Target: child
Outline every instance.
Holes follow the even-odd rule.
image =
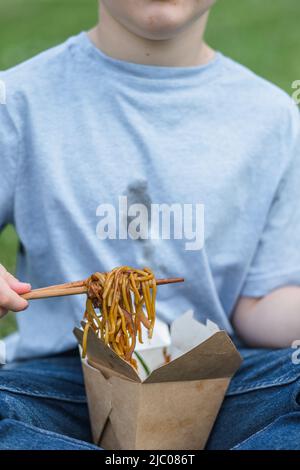
[[[84,278],[94,271],[109,270],[118,265],[148,265],[161,277],[185,276],[184,286],[165,287],[159,292],[158,313],[167,322],[191,307],[199,319],[210,318],[236,338],[244,358],[244,364],[233,380],[208,444],[209,449],[300,449],[300,369],[292,360],[292,342],[300,337],[300,252],[298,244],[300,227],[299,199],[300,195],[299,115],[296,105],[283,92],[208,46],[202,39],[213,0],[102,0],[99,24],[92,31],[70,38],[67,42],[0,75],[7,89],[7,104],[0,107],[0,225],[15,224],[21,243],[18,264],[18,280],[1,268],[0,285],[0,312],[25,310],[29,304],[18,295],[37,287]],[[0,372],[0,448],[55,448],[92,448],[79,360],[72,331],[82,316],[84,299],[75,296],[71,298],[33,302],[25,313],[18,315],[19,333],[7,339],[8,364]],[[187,239],[170,230],[169,240],[155,240],[150,236],[153,225],[149,212],[153,204],[205,206],[205,246],[201,249],[188,245]],[[129,209],[121,221],[128,231],[121,237],[112,228],[119,198],[126,198]],[[140,237],[130,231],[132,217],[142,212]],[[102,228],[107,216],[106,232]]]

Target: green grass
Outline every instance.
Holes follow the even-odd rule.
[[[299,25],[300,5],[299,0],[219,0],[211,15],[207,36],[208,41],[212,46],[249,67],[262,76],[277,84],[291,94],[291,83],[300,77],[299,42]],[[0,0],[0,69],[6,69],[46,49],[63,41],[71,35],[90,28],[97,20],[97,0]],[[14,272],[17,246],[17,237],[10,226],[0,237],[0,262]],[[15,328],[14,317],[10,316],[0,321],[0,337],[4,336]]]
[[[14,272],[15,268],[16,256],[18,241],[16,234],[14,230],[10,225],[0,234],[0,261],[10,272]],[[14,315],[11,313],[4,318],[5,319],[0,320],[0,339],[15,330],[16,327]]]
[[[249,67],[260,75],[273,82],[291,94],[291,83],[300,77],[299,42],[299,30],[300,4],[299,0],[220,0],[212,12],[207,37],[211,45],[243,64]]]

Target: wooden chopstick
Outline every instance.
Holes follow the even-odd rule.
[[[87,293],[87,288],[85,284],[86,281],[78,281],[56,285],[51,286],[42,288],[35,289],[27,293],[22,295],[21,297],[27,300],[33,300],[37,299],[57,297],[83,294]],[[184,278],[171,278],[169,279],[160,279],[156,280],[156,285],[163,285],[184,282]]]
[[[47,287],[37,288],[30,292],[46,291],[44,290],[55,289],[64,289],[76,287],[81,287],[85,286],[85,280],[80,280],[82,281],[74,281],[72,282],[55,285],[52,285]]]

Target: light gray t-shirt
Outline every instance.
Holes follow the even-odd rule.
[[[62,44],[0,75],[6,87],[7,103],[0,106],[0,227],[13,222],[21,241],[18,263],[18,277],[31,283],[33,288],[85,278],[93,272],[109,270],[118,265],[151,266],[158,277],[184,276],[185,284],[159,287],[158,312],[163,319],[170,321],[192,307],[198,319],[210,318],[231,333],[230,316],[239,296],[263,296],[276,288],[289,284],[300,285],[300,148],[298,108],[286,94],[220,53],[208,65],[186,68],[173,68],[138,65],[112,59],[97,49],[84,32]],[[20,334],[9,340],[9,359],[56,353],[74,347],[73,327],[79,324],[84,308],[84,295],[57,299],[32,301],[28,310],[17,315]],[[204,204],[204,249],[187,249],[189,223],[196,229],[197,222],[194,212]],[[155,225],[150,209],[162,205],[175,208],[164,228],[168,236],[151,236]],[[120,201],[127,201],[128,213],[119,208]],[[136,218],[139,213],[141,223],[139,227]]]

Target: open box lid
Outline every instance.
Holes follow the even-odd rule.
[[[185,381],[231,377],[240,366],[242,359],[234,345],[225,331],[219,331],[217,325],[210,322],[205,326],[193,318],[193,312],[189,311],[174,321],[171,327],[172,347],[174,360],[152,371],[150,375],[145,379],[143,383],[151,383]],[[88,361],[94,365],[109,370],[116,374],[139,383],[143,382],[134,367],[120,357],[96,335],[91,328],[88,333],[87,344],[87,353]],[[83,331],[75,327],[74,333],[80,345],[82,343]]]
[[[90,362],[94,365],[98,365],[100,369],[103,367],[109,370],[112,370],[115,374],[120,375],[130,380],[133,380],[137,382],[141,382],[140,378],[134,367],[124,360],[119,356],[97,336],[95,332],[90,328],[88,332],[87,343],[87,354],[88,362]],[[75,328],[73,331],[79,343],[82,347],[83,332],[81,329]]]
[[[242,359],[229,337],[225,331],[219,331],[202,343],[173,360],[169,363],[154,370],[144,382],[149,383],[187,381],[191,381],[208,379],[227,378],[232,377],[241,364]]]

